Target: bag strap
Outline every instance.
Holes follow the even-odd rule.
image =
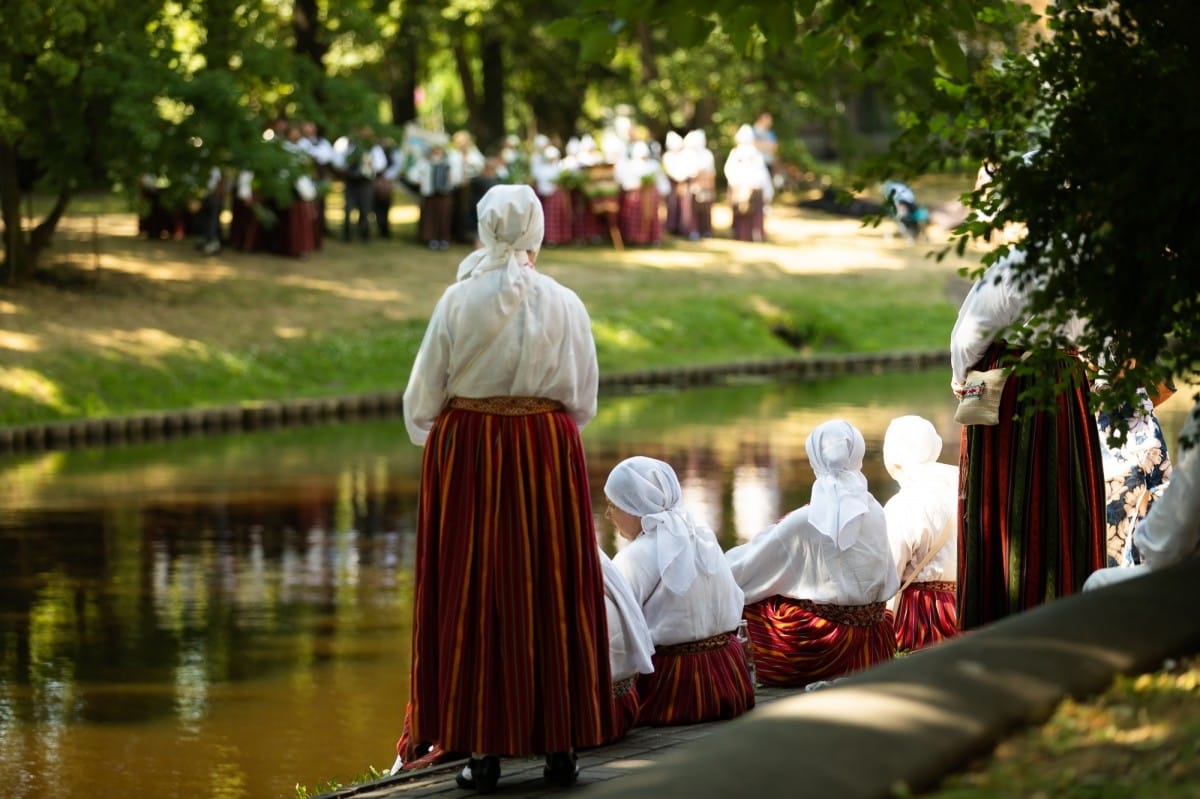
[[[903,593],[912,583],[923,568],[928,565],[945,544],[948,540],[951,532],[956,526],[948,523],[944,525],[944,529],[935,543],[928,551],[924,557],[901,586],[897,592],[897,596]]]

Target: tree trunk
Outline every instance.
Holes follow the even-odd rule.
[[[17,153],[15,147],[6,142],[0,142],[0,207],[3,215],[5,256],[3,266],[3,280],[11,285],[16,283],[19,277],[23,276],[27,269],[27,246],[22,227],[21,190],[18,180]]]
[[[294,0],[292,26],[295,39],[295,52],[305,57],[312,62],[321,75],[326,71],[323,61],[329,47],[321,41],[322,29],[319,14],[317,0]]]
[[[504,141],[505,134],[505,107],[504,103],[505,83],[505,65],[503,41],[496,31],[488,31],[483,34],[481,52],[483,92],[481,102],[478,130],[474,131],[481,150],[490,152]]]
[[[398,32],[391,44],[391,52],[387,62],[389,82],[388,91],[392,120],[394,124],[402,125],[417,120],[417,112],[415,94],[419,82],[420,62],[420,49],[418,44],[412,12],[405,7],[399,22]]]
[[[461,36],[454,44],[453,51],[455,61],[463,92],[463,98],[468,117],[466,126],[468,130],[474,131],[478,126],[476,121],[480,115],[478,91],[471,63],[472,59]]]

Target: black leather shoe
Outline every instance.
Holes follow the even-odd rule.
[[[455,779],[458,787],[467,790],[473,790],[481,794],[489,794],[495,792],[500,774],[499,758],[495,756],[486,756],[480,759],[470,758],[466,767]]]
[[[574,752],[558,752],[547,755],[543,776],[546,781],[560,787],[569,787],[575,783],[579,775],[579,769],[577,765],[577,758]]]

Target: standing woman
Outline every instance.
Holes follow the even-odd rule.
[[[1076,350],[1056,351],[1051,374],[1011,375],[1003,387],[997,425],[964,425],[960,449],[958,615],[960,630],[969,630],[1038,605],[1050,599],[1078,592],[1091,572],[1105,565],[1104,494],[1101,451],[1096,421],[1089,408],[1090,390],[1085,366]],[[1025,253],[1015,250],[986,269],[964,299],[951,335],[952,389],[961,392],[969,369],[986,370],[1016,361],[1025,350],[997,336],[1004,328],[1027,317],[1028,290],[1015,272]],[[1036,381],[1063,386],[1050,410],[1029,406],[1019,398]],[[1063,335],[1070,341],[1072,331],[1064,328]]]
[[[411,698],[413,742],[436,742],[445,750],[472,753],[458,781],[461,787],[489,794],[498,786],[500,756],[546,755],[545,779],[563,787],[576,780],[575,750],[612,739],[614,731],[603,580],[594,530],[585,457],[579,430],[597,413],[598,368],[588,313],[575,293],[533,268],[544,226],[541,204],[529,185],[495,185],[477,206],[481,246],[461,262],[456,282],[447,288],[433,312],[403,398],[405,423],[413,443],[424,445],[419,505]]]
[[[765,208],[773,198],[774,190],[770,172],[763,155],[756,145],[753,129],[748,124],[740,127],[734,137],[735,145],[728,155],[723,169],[728,187],[728,198],[732,214],[731,234],[736,241],[765,242]]]

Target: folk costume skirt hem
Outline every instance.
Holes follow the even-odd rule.
[[[814,613],[809,603],[777,595],[745,606],[744,613],[753,646],[758,681],[765,686],[800,687],[817,681],[834,679],[894,658],[896,649],[894,624],[891,614],[883,610],[874,622],[867,624],[840,623]]]
[[[1082,362],[1062,351],[1054,375],[1011,376],[1004,386],[999,412],[1000,422],[993,426],[963,426],[960,450],[958,613],[959,629],[968,630],[1079,591],[1090,573],[1105,565],[1104,489],[1099,435],[1096,420],[1089,408],[1090,391]],[[1033,380],[1064,385],[1051,410],[1027,411],[1018,407],[1018,396],[1032,385]],[[994,369],[1006,353],[1017,354],[998,343],[991,345],[977,368]]]
[[[412,679],[412,736],[415,741],[436,742],[445,750],[517,756],[551,753],[598,745],[612,738],[615,731],[602,575],[594,530],[584,450],[577,426],[564,410],[539,411],[513,413],[448,408],[438,417],[425,444],[418,515]]]
[[[957,635],[957,597],[956,584],[947,582],[929,583],[914,582],[902,594],[896,608],[895,621],[897,647],[899,651],[913,651],[927,647]]]
[[[659,726],[685,725],[737,717],[755,706],[755,692],[750,677],[744,649],[735,636],[727,634],[728,640],[713,648],[695,647],[697,651],[673,652],[660,647],[652,657],[654,673],[639,676],[637,690],[642,699],[638,725]]]

